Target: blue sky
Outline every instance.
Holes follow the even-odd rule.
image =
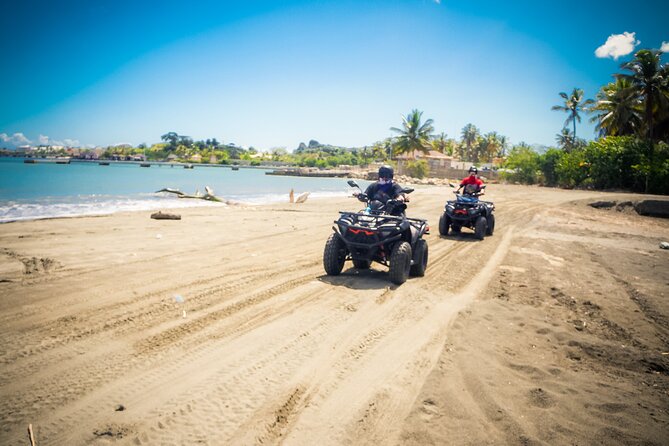
[[[594,52],[613,36],[606,48],[626,52],[619,44],[634,41],[628,49],[657,48],[669,40],[669,6],[662,2],[575,2],[524,2],[424,0],[350,1],[178,1],[144,2],[116,0],[50,2],[25,0],[4,2],[0,10],[0,46],[4,61],[0,76],[0,146],[45,142],[96,145],[153,143],[170,130],[197,139],[211,138],[266,150],[279,146],[292,150],[310,139],[341,146],[365,146],[392,135],[388,128],[401,125],[401,117],[416,108],[434,120],[435,130],[459,138],[462,127],[473,122],[482,132],[497,131],[515,142],[552,145],[567,115],[549,110],[561,100],[557,93],[579,87],[591,98],[629,56],[597,57]],[[576,134],[591,140],[595,134],[586,116]]]

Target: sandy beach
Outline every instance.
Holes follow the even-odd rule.
[[[669,220],[589,207],[588,203],[601,199],[638,200],[646,196],[492,184],[486,196],[497,205],[496,234],[478,242],[467,229],[458,237],[440,237],[436,226],[445,200],[453,196],[448,187],[419,188],[412,195],[408,216],[427,218],[431,225],[427,274],[398,286],[389,283],[387,269],[375,264],[370,271],[357,271],[347,262],[342,276],[326,277],[322,264],[323,247],[338,211],[360,208],[354,199],[310,200],[302,204],[178,209],[181,221],[149,219],[150,211],[0,224],[0,445],[30,445],[27,428],[32,423],[37,445],[223,445],[277,444],[294,445],[470,445],[493,444],[552,445],[660,445],[669,443],[669,251],[658,246],[669,239]]]

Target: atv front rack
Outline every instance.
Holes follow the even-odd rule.
[[[428,220],[422,219],[405,217],[399,216],[395,216],[384,214],[372,214],[359,212],[355,212],[339,211],[339,214],[349,216],[361,217],[372,218],[377,219],[377,221],[400,221],[406,220],[413,224],[426,224]],[[337,223],[338,219],[333,222]]]

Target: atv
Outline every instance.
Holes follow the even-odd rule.
[[[445,236],[449,234],[449,229],[454,233],[460,233],[461,228],[465,227],[473,229],[477,239],[482,240],[486,235],[490,236],[493,235],[495,225],[494,204],[491,202],[479,200],[479,196],[483,194],[484,185],[477,189],[475,185],[466,185],[463,195],[455,190],[456,199],[447,201],[444,211],[440,218],[439,225],[439,231],[440,235]]]
[[[333,231],[325,245],[323,257],[324,269],[328,275],[339,275],[346,261],[351,260],[355,268],[368,269],[373,261],[389,267],[389,275],[392,282],[399,285],[405,282],[409,276],[424,276],[428,258],[428,244],[422,237],[430,231],[426,220],[405,217],[406,203],[395,200],[389,200],[385,204],[371,198],[360,191],[356,197],[367,204],[364,210],[357,212],[339,211],[340,217],[334,222]],[[349,180],[348,184],[352,187],[360,189],[355,180]],[[405,188],[401,191],[406,194],[413,192],[412,188]]]

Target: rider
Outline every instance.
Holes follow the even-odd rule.
[[[385,204],[390,199],[394,199],[401,202],[409,202],[408,197],[402,192],[403,188],[397,183],[393,181],[394,171],[392,167],[388,165],[382,165],[378,171],[378,181],[371,183],[365,191],[365,195],[371,200],[377,200]]]
[[[468,171],[469,176],[464,178],[461,182],[459,187],[457,191],[458,193],[464,186],[465,190],[465,194],[473,195],[476,194],[481,195],[483,194],[482,189],[484,185],[483,181],[478,177],[478,170],[475,166],[471,166]]]

